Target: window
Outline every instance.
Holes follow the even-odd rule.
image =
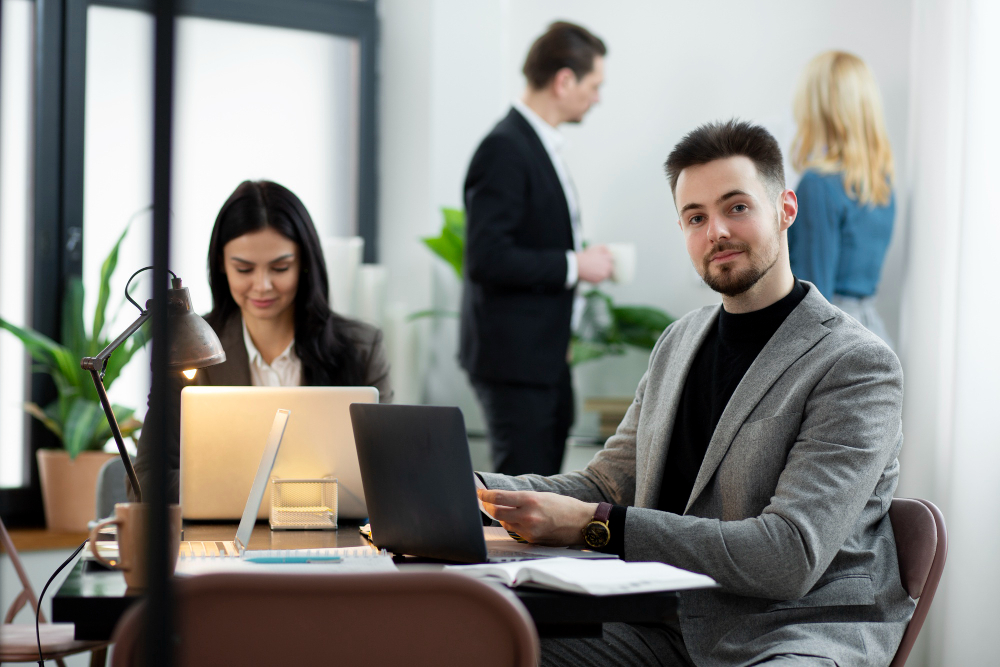
[[[19,325],[29,323],[31,270],[30,252],[32,239],[31,190],[33,87],[32,83],[34,35],[34,3],[27,0],[2,0],[2,34],[0,38],[0,168],[0,317]],[[28,377],[29,359],[20,341],[7,333],[0,333],[0,488],[23,487],[28,481],[29,462],[24,445],[27,419],[22,406],[28,394]]]

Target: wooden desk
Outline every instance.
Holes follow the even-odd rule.
[[[659,593],[598,597],[546,591],[513,589],[513,593],[524,605],[535,622],[541,636],[582,637],[599,636],[603,622],[655,623],[676,616],[677,593]],[[110,639],[117,621],[131,605],[141,598],[141,593],[128,590],[121,572],[107,570],[94,562],[79,560],[52,600],[52,621],[75,623],[75,639]],[[339,531],[270,531],[266,523],[255,525],[248,549],[285,549],[359,546],[367,544],[355,525],[342,525]],[[185,526],[184,539],[197,541],[232,540],[237,528],[235,524],[198,524]],[[440,569],[443,565],[397,559],[400,569]]]

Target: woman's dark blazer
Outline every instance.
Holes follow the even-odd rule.
[[[226,355],[226,362],[200,370],[191,382],[178,373],[169,374],[169,386],[166,403],[161,407],[166,420],[163,434],[168,456],[168,502],[177,503],[179,496],[180,391],[187,385],[214,386],[251,386],[251,381],[248,357],[243,335],[241,314],[237,313],[216,330]],[[383,403],[392,402],[393,392],[389,377],[389,366],[383,344],[381,331],[374,326],[349,319],[350,330],[346,333],[359,351],[364,364],[365,386],[374,386],[379,391],[379,401]],[[141,487],[147,489],[151,470],[150,434],[145,427],[140,434],[134,467]],[[155,423],[159,407],[149,401],[146,421]]]

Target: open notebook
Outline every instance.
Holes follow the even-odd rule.
[[[176,572],[179,576],[221,571],[266,569],[269,573],[278,570],[303,571],[302,565],[309,564],[308,572],[335,571],[374,571],[396,569],[389,556],[367,547],[339,548],[264,550],[251,550],[247,548],[256,520],[290,415],[290,411],[279,409],[276,413],[240,523],[233,541],[182,542]]]

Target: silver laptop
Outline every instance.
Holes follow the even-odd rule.
[[[296,479],[334,477],[338,479],[338,513],[341,518],[360,519],[368,516],[348,407],[352,403],[378,403],[378,390],[372,387],[186,387],[181,394],[180,472],[180,502],[184,519],[215,520],[235,520],[241,517],[264,446],[264,441],[276,410],[288,409],[297,416],[290,422],[273,470],[273,478]],[[269,482],[256,516],[265,520],[270,514],[271,487]]]
[[[264,451],[259,461],[257,472],[253,480],[250,492],[245,504],[235,538],[232,542],[224,541],[201,542],[187,541],[181,543],[180,557],[243,556],[246,551],[256,519],[257,511],[261,503],[282,442],[290,414],[288,410],[278,409],[275,415],[270,432],[266,439]]]

